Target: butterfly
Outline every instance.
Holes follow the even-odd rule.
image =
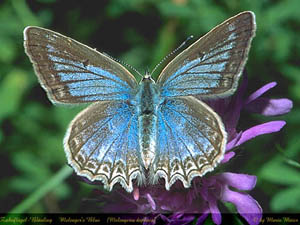
[[[190,187],[193,177],[201,177],[216,167],[224,157],[227,139],[227,134],[221,119],[209,106],[200,99],[213,99],[232,95],[237,88],[239,80],[246,62],[251,42],[255,34],[256,26],[254,12],[247,11],[230,18],[213,29],[179,54],[163,69],[156,82],[152,79],[150,74],[146,73],[139,83],[125,67],[110,57],[72,39],[50,30],[32,26],[26,27],[24,31],[24,41],[25,51],[33,64],[35,72],[41,85],[46,91],[49,98],[54,104],[61,104],[72,105],[82,103],[93,103],[71,120],[64,139],[64,149],[69,163],[74,169],[78,175],[83,176],[92,181],[99,180],[104,184],[104,188],[111,191],[115,184],[120,183],[126,191],[131,192],[134,184],[143,185],[154,184],[163,177],[167,191],[179,179],[186,188]]]

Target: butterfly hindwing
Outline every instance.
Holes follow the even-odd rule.
[[[256,27],[255,22],[255,15],[251,12],[243,12],[227,20],[202,37],[179,55],[167,65],[160,75],[157,82],[160,88],[161,96],[171,97],[178,96],[198,95],[202,98],[211,97],[221,97],[230,95],[236,90],[239,78],[241,74],[248,55],[251,41],[254,36]]]
[[[111,190],[114,184],[119,182],[128,192],[133,191],[132,180],[137,178],[138,182],[142,182],[143,178],[143,173],[140,164],[140,157],[138,141],[137,124],[137,117],[132,106],[122,101],[101,101],[93,104],[76,116],[70,125],[64,140],[64,145],[68,160],[78,174],[86,177],[91,180],[102,180],[106,189]]]
[[[41,84],[46,91],[50,99],[54,103],[59,103],[68,104],[86,102],[92,102],[106,100],[127,100],[132,96],[132,91],[137,85],[134,77],[121,65],[105,55],[100,53],[95,50],[72,39],[55,32],[39,27],[27,27],[24,31],[24,44],[26,52],[34,66],[37,75]]]
[[[226,142],[226,133],[220,118],[214,111],[204,103],[197,99],[191,96],[184,97],[168,98],[161,104],[158,116],[158,153],[151,170],[151,179],[154,184],[159,177],[165,178],[165,185],[167,190],[178,179],[182,181],[185,187],[189,187],[192,179],[196,176],[202,176],[207,172],[213,170],[216,165],[222,160],[224,155]]]

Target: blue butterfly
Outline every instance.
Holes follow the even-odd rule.
[[[167,191],[178,180],[182,181],[185,188],[190,187],[192,179],[213,170],[223,158],[227,140],[227,135],[220,117],[206,104],[198,99],[211,99],[229,96],[235,92],[248,55],[250,44],[255,34],[255,16],[252,12],[247,11],[232,17],[216,27],[177,56],[163,69],[156,82],[147,73],[138,84],[132,74],[124,67],[106,55],[61,34],[39,27],[27,27],[24,31],[24,43],[26,52],[32,62],[39,81],[53,103],[66,104],[93,103],[77,115],[70,124],[64,139],[64,147],[68,161],[78,175],[86,177],[92,181],[97,180],[102,181],[106,189],[111,190],[116,183],[120,183],[129,193],[133,190],[133,182],[140,184],[155,184],[159,178],[163,178]]]

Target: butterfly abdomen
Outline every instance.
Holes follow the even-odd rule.
[[[146,170],[150,166],[153,161],[155,156],[157,137],[157,116],[158,94],[155,83],[150,77],[144,77],[140,84],[139,90],[137,94],[137,100],[139,104],[137,104],[138,120],[138,128],[139,144],[141,155],[142,161]]]

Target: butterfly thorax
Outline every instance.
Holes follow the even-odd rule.
[[[157,132],[157,110],[159,103],[159,98],[157,88],[155,83],[150,76],[146,75],[141,81],[139,85],[139,89],[136,95],[138,104],[137,105],[138,123],[138,127],[139,145],[141,154],[141,158],[146,169],[148,169],[149,165],[153,162],[155,156]]]

